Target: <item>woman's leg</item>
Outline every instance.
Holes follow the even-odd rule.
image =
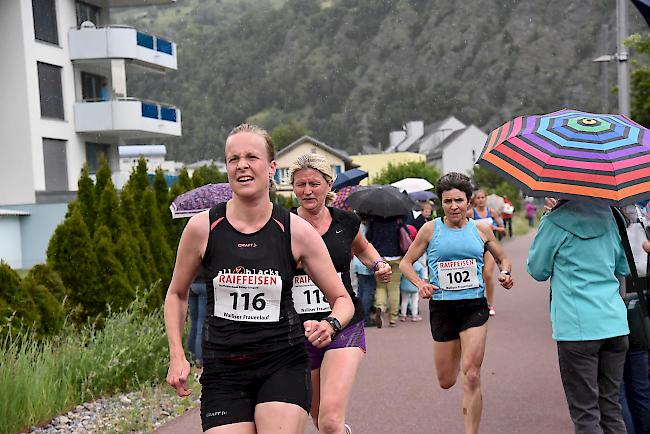
[[[352,387],[354,383],[359,366],[364,356],[362,349],[358,347],[350,347],[329,350],[325,354],[320,371],[320,391],[318,413],[318,428],[320,434],[345,434],[344,427],[347,407]]]
[[[257,431],[252,432],[260,434],[303,434],[307,415],[306,411],[301,407],[297,405],[283,402],[274,401],[272,402],[266,402],[258,404],[255,408],[255,426]],[[230,434],[230,430],[222,432]]]
[[[620,336],[607,339],[604,339],[599,356],[598,382],[599,398],[599,405],[601,417],[600,424],[605,434],[624,434],[626,430],[623,420],[619,400],[619,394],[623,373],[628,344],[627,336]]]
[[[410,293],[410,299],[412,307],[411,309],[412,317],[413,318],[415,318],[419,316],[419,297],[417,292],[413,292],[415,293]]]
[[[399,264],[400,260],[388,261],[391,267],[392,273],[391,281],[387,284],[388,300],[390,305],[389,316],[389,325],[395,325],[397,321],[400,301],[400,291],[399,287],[400,283],[401,273],[399,269]]]
[[[575,427],[575,434],[583,434],[602,433],[600,409],[598,403],[599,398],[598,385],[598,369],[600,348],[602,344],[602,340],[593,340],[591,341],[557,341],[559,365],[561,377],[570,414]]]
[[[434,342],[433,346],[434,350],[434,361],[437,376],[440,387],[444,389],[448,389],[454,386],[457,380],[458,375],[460,371],[461,347],[460,338],[451,341],[443,342]]]
[[[460,333],[460,337],[462,353],[461,360],[461,375],[463,387],[463,411],[465,431],[466,434],[477,434],[482,412],[482,398],[480,382],[480,371],[484,357],[487,331],[487,323],[479,327],[472,327],[465,330]]]
[[[644,349],[633,349],[628,351],[626,359],[624,374],[624,380],[628,406],[637,434],[642,433],[650,433],[650,381],[647,374],[648,358],[648,351]]]
[[[402,319],[406,317],[407,309],[409,302],[410,297],[410,293],[402,292],[401,295],[400,316]]]

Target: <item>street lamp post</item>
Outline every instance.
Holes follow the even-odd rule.
[[[630,106],[630,85],[628,63],[628,53],[627,48],[624,43],[628,35],[628,25],[627,0],[617,0],[617,53],[613,55],[602,55],[592,60],[597,63],[604,62],[609,62],[613,60],[617,61],[618,106],[618,113],[630,116],[631,111]]]

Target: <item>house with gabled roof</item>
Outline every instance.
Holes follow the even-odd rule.
[[[309,153],[317,153],[326,157],[330,164],[334,177],[341,172],[357,167],[348,154],[344,151],[330,146],[321,141],[309,136],[305,135],[285,147],[276,153],[276,157],[277,167],[274,179],[278,187],[278,191],[286,195],[290,193],[292,189],[289,178],[289,169],[291,165],[299,156]]]
[[[449,116],[444,119],[425,126],[423,121],[412,121],[407,123],[404,130],[390,132],[390,144],[386,152],[410,152],[425,155],[428,163],[434,166],[442,173],[452,172],[471,173],[475,162],[479,155],[487,138],[486,134],[474,125],[468,126],[453,116]]]

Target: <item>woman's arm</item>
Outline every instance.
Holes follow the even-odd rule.
[[[206,247],[209,233],[209,217],[207,211],[191,218],[183,231],[178,247],[175,267],[165,300],[164,309],[164,319],[169,348],[170,362],[167,377],[167,382],[176,389],[178,396],[186,396],[191,394],[191,390],[185,388],[187,378],[190,368],[183,349],[182,340],[182,334],[187,312],[187,301],[189,288],[199,270],[203,253]]]
[[[495,210],[491,209],[490,208],[490,212],[493,217],[493,219],[497,226],[496,228],[493,228],[493,230],[498,232],[505,233],[505,227],[502,219],[500,215]]]

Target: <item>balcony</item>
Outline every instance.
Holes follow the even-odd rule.
[[[74,107],[75,123],[75,130],[79,133],[90,133],[121,138],[126,140],[135,139],[174,137],[181,137],[181,111],[175,107],[148,101],[144,101],[130,98],[107,101],[87,101],[75,103]]]
[[[102,59],[129,59],[142,65],[162,70],[177,70],[177,59],[176,44],[159,37],[140,32],[129,26],[108,26],[106,27],[74,28],[69,31],[70,58],[74,61]]]
[[[84,0],[84,2],[100,7],[122,7],[141,6],[164,5],[169,5],[174,3],[178,0]]]

